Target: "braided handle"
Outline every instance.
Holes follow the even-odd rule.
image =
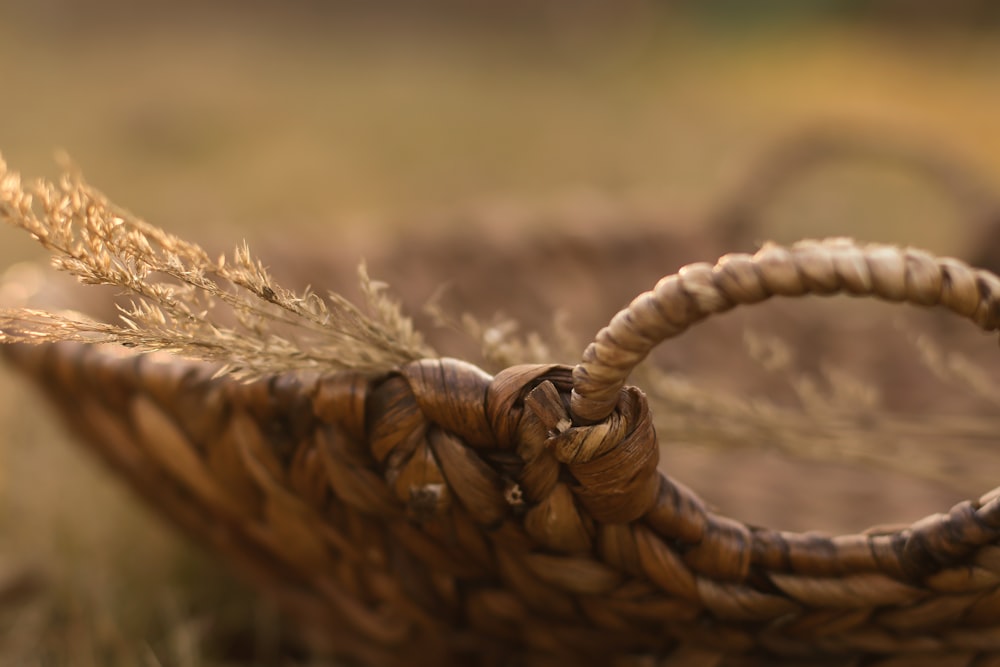
[[[639,295],[604,328],[587,348],[573,373],[572,413],[581,424],[602,421],[615,409],[620,392],[633,368],[660,342],[677,335],[699,321],[742,304],[753,304],[777,295],[786,296],[847,294],[929,306],[941,305],[969,319],[988,332],[1000,328],[1000,278],[987,271],[974,269],[957,259],[936,257],[924,251],[881,245],[860,245],[849,239],[841,238],[818,241],[804,241],[787,248],[769,243],[754,255],[732,254],[722,257],[717,264],[699,263],[686,266],[676,274],[661,279],[653,290]]]

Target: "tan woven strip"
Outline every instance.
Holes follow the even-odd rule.
[[[618,402],[618,393],[633,368],[656,344],[680,333],[698,321],[738,305],[755,303],[775,295],[790,296],[843,293],[928,306],[941,305],[971,320],[984,330],[996,330],[1000,321],[1000,279],[988,272],[974,269],[955,259],[939,259],[921,251],[878,245],[860,246],[847,239],[801,242],[788,248],[768,244],[753,256],[738,254],[724,256],[715,266],[702,263],[684,267],[675,275],[662,279],[652,291],[642,294],[615,316],[588,347],[573,374],[574,383],[571,410],[580,423],[594,423],[609,416]]]

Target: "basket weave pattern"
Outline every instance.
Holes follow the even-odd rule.
[[[243,571],[326,637],[337,651],[371,665],[496,664],[774,664],[780,660],[825,660],[832,664],[915,664],[918,659],[964,665],[1000,664],[1000,498],[995,492],[900,529],[841,536],[786,533],[755,527],[712,513],[692,491],[658,471],[659,444],[643,393],[624,384],[630,372],[657,344],[713,314],[771,297],[843,293],[948,308],[989,331],[1000,327],[1000,279],[955,260],[884,246],[861,247],[843,239],[796,244],[686,267],[636,299],[599,333],[575,369],[556,365],[515,366],[492,376],[454,359],[420,360],[378,378],[346,373],[321,377],[279,376],[249,384],[213,377],[211,368],[158,355],[137,355],[74,344],[10,348],[7,356],[38,380],[76,430],[153,505]]]

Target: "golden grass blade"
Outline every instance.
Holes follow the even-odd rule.
[[[250,378],[288,370],[380,372],[434,354],[397,303],[387,296],[383,285],[369,278],[363,265],[358,273],[366,302],[363,310],[335,292],[324,299],[309,291],[299,295],[276,284],[262,263],[253,257],[245,241],[231,255],[212,259],[203,248],[166,232],[115,206],[101,193],[87,184],[77,170],[67,170],[57,183],[39,180],[25,187],[21,176],[0,159],[0,219],[31,234],[41,245],[53,253],[54,265],[86,284],[117,286],[134,298],[129,306],[121,307],[121,323],[100,323],[80,317],[30,310],[0,311],[0,341],[38,343],[62,340],[115,343],[147,351],[168,350],[191,358],[223,364],[224,368]]]

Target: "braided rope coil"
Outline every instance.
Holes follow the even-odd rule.
[[[990,332],[998,327],[1000,280],[990,272],[973,269],[957,259],[935,257],[924,251],[884,245],[859,246],[848,238],[800,242],[789,248],[769,244],[755,255],[733,254],[725,256],[714,266],[706,263],[692,264],[661,280],[652,291],[642,294],[616,316],[587,349],[574,374],[573,412],[584,420],[601,420],[613,409],[617,393],[636,364],[658,343],[677,335],[706,317],[743,305],[754,304],[774,296],[830,295],[842,293],[857,296],[872,296],[891,301],[926,306],[942,305]]]
[[[756,528],[710,512],[695,494],[658,470],[659,445],[642,391],[624,385],[631,370],[655,345],[713,314],[773,297],[844,293],[948,308],[989,331],[1000,327],[1000,278],[920,251],[834,240],[724,257],[717,265],[692,264],[637,298],[599,333],[575,369],[553,365],[515,366],[491,377],[470,364],[448,359],[419,361],[378,379],[349,374],[312,378],[281,376],[247,385],[212,376],[212,370],[155,355],[133,355],[72,344],[11,348],[9,357],[40,382],[74,427],[147,499],[196,537],[208,543],[329,637],[336,650],[370,664],[566,664],[642,664],[654,657],[668,664],[720,664],[736,655],[765,664],[826,655],[830,660],[942,658],[969,665],[1000,659],[1000,493],[996,491],[904,528],[833,537]]]

